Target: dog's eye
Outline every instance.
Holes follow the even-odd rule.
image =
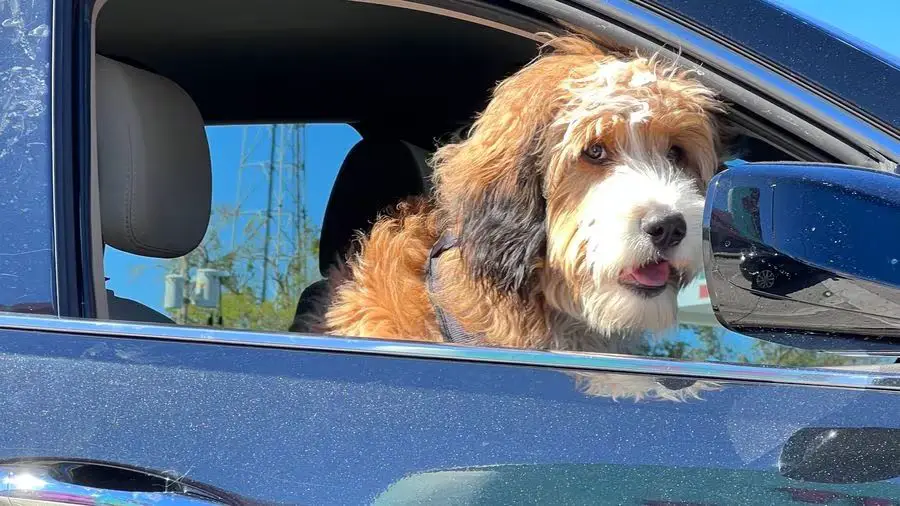
[[[595,143],[590,146],[583,152],[584,156],[588,158],[591,162],[599,162],[605,160],[607,157],[607,152],[604,146],[600,143]]]
[[[675,164],[679,164],[683,162],[684,158],[684,149],[677,145],[670,148],[667,154],[667,159],[671,162]]]

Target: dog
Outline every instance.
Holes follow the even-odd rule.
[[[377,219],[368,235],[359,237],[354,254],[328,275],[329,293],[310,322],[314,329],[334,335],[441,342],[474,342],[490,346],[626,354],[637,353],[645,334],[664,330],[676,325],[677,293],[702,269],[701,226],[705,187],[720,165],[721,153],[717,117],[726,110],[716,94],[686,71],[655,57],[630,56],[605,50],[582,36],[568,35],[550,39],[539,56],[496,86],[487,107],[475,120],[466,137],[438,148],[432,159],[434,196],[410,198]],[[659,385],[650,378],[614,390],[637,398]]]

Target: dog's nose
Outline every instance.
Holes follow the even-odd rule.
[[[673,247],[677,245],[684,239],[687,229],[687,224],[682,214],[677,212],[652,212],[645,215],[641,221],[641,227],[644,232],[649,235],[652,243],[659,249],[665,249]]]

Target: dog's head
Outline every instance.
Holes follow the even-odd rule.
[[[715,115],[722,110],[713,92],[684,71],[654,58],[623,58],[604,53],[589,41],[572,36],[551,41],[552,53],[540,57],[498,85],[488,106],[475,122],[466,139],[439,149],[434,158],[437,200],[450,228],[458,235],[462,258],[472,277],[503,296],[530,299],[537,297],[557,310],[580,319],[598,332],[613,333],[623,330],[660,330],[675,324],[677,291],[692,279],[702,266],[701,225],[705,185],[720,163]]]

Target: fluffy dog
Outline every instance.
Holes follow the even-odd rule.
[[[614,353],[636,353],[644,334],[669,328],[676,324],[676,294],[702,268],[701,223],[705,185],[720,164],[716,117],[724,109],[714,93],[683,70],[656,58],[628,57],[604,51],[585,39],[569,35],[548,42],[549,51],[497,85],[488,106],[474,123],[467,138],[439,148],[433,158],[435,195],[432,199],[418,198],[401,203],[394,212],[379,219],[343,267],[330,275],[331,293],[318,321],[318,330],[337,335],[437,341],[453,340],[453,333],[493,346]],[[643,383],[632,390],[648,391]]]

